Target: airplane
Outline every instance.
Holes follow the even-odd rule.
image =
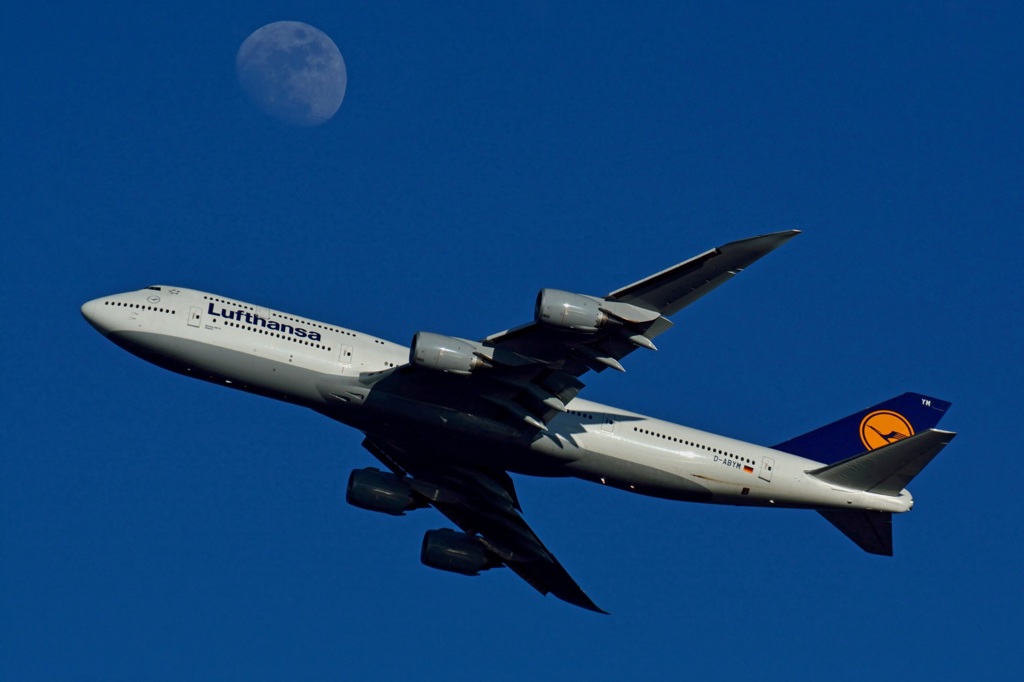
[[[733,241],[600,297],[547,288],[538,292],[532,322],[475,341],[419,331],[407,347],[354,330],[184,287],[158,285],[88,301],[80,308],[85,319],[111,342],[147,361],[180,374],[309,408],[364,433],[363,447],[385,468],[354,469],[347,484],[346,501],[357,507],[396,516],[431,505],[460,529],[428,530],[420,547],[423,565],[469,576],[504,565],[540,592],[603,614],[527,524],[510,474],[574,478],[646,496],[702,503],[815,510],[869,554],[892,555],[891,515],[911,510],[914,500],[905,487],[957,434],[934,428],[952,403],[917,393],[906,393],[769,448],[581,399],[582,377],[591,371],[624,370],[621,361],[635,350],[656,351],[653,340],[671,327],[670,317],[799,234],[790,230]]]

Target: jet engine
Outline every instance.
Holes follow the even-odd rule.
[[[427,531],[424,537],[421,552],[421,562],[429,567],[471,576],[476,575],[480,572],[501,565],[491,555],[478,538],[450,529]]]
[[[478,345],[466,340],[422,331],[415,334],[412,341],[410,353],[410,363],[425,368],[459,374],[469,374],[476,370],[491,365],[478,352]]]
[[[407,511],[424,505],[415,499],[408,484],[395,474],[372,468],[352,470],[348,483],[346,493],[346,501],[356,507],[397,516],[403,515]]]
[[[594,332],[609,321],[609,316],[600,309],[605,302],[594,297],[553,289],[543,289],[538,293],[535,309],[535,321],[540,324],[581,332]]]

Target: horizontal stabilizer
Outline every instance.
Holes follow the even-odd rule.
[[[886,556],[893,556],[891,513],[865,510],[818,510],[821,515],[865,551],[869,553]]]
[[[956,433],[934,429],[929,429],[885,446],[819,469],[809,471],[808,474],[837,487],[885,495],[897,496],[922,469],[955,437]]]

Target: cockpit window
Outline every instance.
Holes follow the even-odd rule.
[[[146,289],[157,291],[161,291],[162,289],[161,287],[157,286],[150,286]]]

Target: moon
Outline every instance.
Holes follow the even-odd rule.
[[[236,71],[241,86],[252,103],[266,114],[291,125],[309,127],[320,125],[332,118],[342,103],[347,83],[347,72],[341,53],[331,38],[317,28],[301,22],[280,21],[265,25],[248,36],[239,49],[236,58]]]

